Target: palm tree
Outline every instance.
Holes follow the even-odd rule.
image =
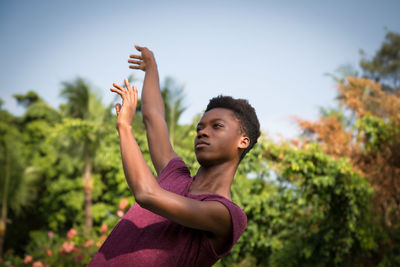
[[[73,153],[79,153],[83,160],[83,182],[84,202],[85,234],[88,235],[93,225],[92,206],[92,199],[93,179],[92,175],[93,169],[93,159],[101,137],[101,125],[105,119],[106,110],[98,96],[91,89],[89,84],[81,78],[77,78],[74,82],[63,82],[63,88],[60,95],[68,101],[60,107],[64,113],[64,117],[79,120],[80,123],[68,124],[69,130],[79,130],[79,126],[91,128],[90,130],[80,131],[81,140],[77,141],[72,149]]]

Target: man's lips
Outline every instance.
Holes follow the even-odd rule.
[[[195,148],[206,147],[204,146],[209,146],[209,143],[208,143],[204,141],[199,141],[195,144]]]

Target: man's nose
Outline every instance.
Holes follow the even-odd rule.
[[[208,131],[206,127],[205,127],[202,129],[198,130],[197,135],[198,138],[203,137],[207,137],[209,136]]]

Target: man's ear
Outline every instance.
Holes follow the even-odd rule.
[[[249,137],[245,136],[242,136],[239,141],[238,148],[243,149],[243,150],[247,148],[250,144],[250,140]]]

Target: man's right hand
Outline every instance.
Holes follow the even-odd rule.
[[[165,119],[165,109],[159,83],[159,78],[156,61],[152,52],[148,48],[135,45],[135,47],[140,53],[140,55],[130,55],[129,66],[132,69],[139,69],[145,71],[145,76],[143,82],[143,88],[141,98],[142,119],[146,127],[146,132],[150,154],[153,163],[158,175],[171,159],[177,156],[172,147],[170,141],[168,134],[168,128]]]
[[[142,53],[139,55],[131,54],[130,56],[131,60],[130,58],[127,62],[131,64],[128,68],[135,69],[139,69],[145,71],[151,66],[156,64],[154,56],[152,51],[145,47],[141,47],[137,45],[135,45],[136,50],[137,50]]]

